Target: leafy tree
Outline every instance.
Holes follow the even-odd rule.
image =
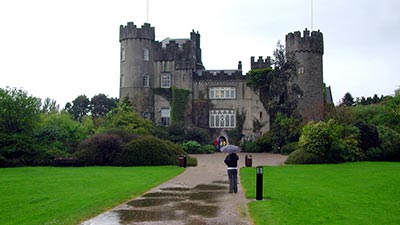
[[[297,118],[292,117],[288,117],[283,114],[279,112],[278,111],[275,121],[272,123],[271,128],[269,132],[271,133],[271,142],[272,148],[274,152],[280,152],[280,149],[284,146],[288,144],[293,142],[297,142],[300,136],[302,127],[301,120]]]
[[[379,146],[380,142],[379,141],[379,137],[378,130],[375,125],[367,124],[369,123],[358,121],[355,125],[360,131],[360,136],[359,140],[360,140],[359,144],[361,149],[365,152],[366,152],[371,148],[375,148]]]
[[[90,100],[85,96],[87,95],[81,95],[76,98],[76,99],[72,101],[72,105],[71,103],[67,103],[65,107],[65,110],[71,114],[75,120],[81,121],[82,118],[90,112],[91,108],[90,104]]]
[[[41,112],[44,113],[58,112],[59,110],[59,106],[56,102],[56,101],[51,99],[47,97],[42,103],[41,101]]]
[[[296,113],[297,103],[297,96],[302,94],[300,87],[294,82],[293,82],[296,75],[295,70],[296,63],[292,58],[292,56],[285,55],[284,47],[278,41],[277,48],[273,53],[274,57],[273,61],[274,65],[274,68],[270,68],[254,69],[249,72],[247,81],[247,85],[257,92],[259,93],[261,102],[269,112],[271,121],[274,121],[277,112],[281,112],[288,116],[291,116]]]
[[[65,153],[70,153],[74,152],[79,142],[85,139],[92,132],[93,126],[89,118],[84,118],[81,123],[74,120],[70,114],[64,111],[60,113],[55,112],[42,115],[42,120],[35,133],[35,135],[39,142],[48,149],[57,150],[61,151]]]
[[[108,113],[104,121],[97,130],[97,132],[102,132],[109,129],[120,129],[125,131],[129,133],[140,134],[149,134],[154,132],[154,127],[153,123],[149,120],[142,118],[138,113],[134,111],[132,106],[124,103],[120,103],[119,105]]]
[[[92,98],[90,102],[91,106],[91,115],[92,115],[94,119],[99,117],[103,117],[104,116],[114,108],[117,106],[118,100],[115,98],[109,98],[105,95],[103,94],[99,94],[92,97]]]
[[[340,106],[353,106],[355,103],[353,96],[348,92],[347,92],[341,100]]]
[[[31,133],[39,121],[40,109],[40,103],[39,99],[29,95],[26,91],[21,90],[14,88],[7,88],[5,89],[0,89],[0,132],[7,133]]]
[[[333,120],[329,120],[328,122],[309,123],[304,127],[299,140],[299,148],[309,153],[314,154],[327,162],[332,163],[347,161],[355,161],[360,160],[363,156],[358,144],[359,131],[355,127],[338,124]]]

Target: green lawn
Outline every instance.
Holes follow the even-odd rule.
[[[51,224],[59,225],[68,224],[76,224],[84,219],[87,219],[143,193],[151,188],[156,186],[177,175],[183,171],[183,169],[175,166],[165,166],[161,167],[93,167],[71,168],[37,167],[11,168],[0,168],[0,224],[36,225]]]
[[[330,165],[289,165],[277,167],[264,167],[263,190],[265,200],[248,203],[251,216],[257,225],[266,224],[341,224],[386,224],[400,224],[400,163],[378,162],[361,162]],[[255,182],[256,176],[255,168],[242,168],[241,173],[241,181],[244,187],[247,198],[255,199]]]

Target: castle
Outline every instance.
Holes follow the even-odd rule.
[[[184,107],[184,122],[219,132],[223,130],[227,130],[237,127],[236,115],[240,114],[244,115],[243,134],[247,136],[258,135],[268,131],[270,127],[270,118],[266,110],[261,103],[259,95],[246,85],[247,76],[242,72],[242,62],[238,62],[237,69],[227,70],[206,70],[202,63],[202,58],[200,44],[200,36],[199,32],[191,31],[189,39],[166,39],[162,41],[155,41],[155,28],[146,23],[139,28],[131,21],[125,26],[121,25],[119,39],[121,45],[120,54],[120,99],[127,97],[131,100],[135,110],[145,118],[150,119],[159,125],[170,126],[173,112],[171,99],[169,94],[171,89],[188,90],[188,99]],[[306,29],[302,34],[297,32],[286,34],[286,54],[293,54],[297,62],[297,77],[296,81],[304,93],[299,98],[298,109],[305,120],[322,120],[324,113],[324,103],[323,64],[322,60],[323,52],[323,34],[317,30],[311,32]],[[259,57],[257,61],[251,56],[251,69],[271,67],[271,59]],[[254,119],[263,125],[255,135],[253,127]]]

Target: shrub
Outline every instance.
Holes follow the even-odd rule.
[[[102,134],[98,134],[91,137],[83,141],[78,147],[78,149],[75,155],[80,161],[83,165],[90,166],[97,165],[99,166],[112,165],[115,158],[118,153],[122,152],[122,146],[123,142],[119,136],[115,134],[110,134],[104,133]]]
[[[322,158],[328,162],[333,163],[345,161],[353,161],[360,160],[363,156],[363,155],[358,146],[358,136],[359,132],[357,128],[350,126],[336,124],[334,120],[329,120],[328,122],[308,123],[303,129],[302,135],[300,136],[299,145],[298,147],[310,153],[313,153]]]
[[[188,156],[186,157],[187,161],[187,166],[193,167],[197,166],[198,163],[196,158],[195,158]]]
[[[272,134],[271,132],[265,132],[262,137],[259,137],[256,141],[256,142],[260,147],[260,151],[265,152],[271,152],[272,150],[272,146],[271,142]]]
[[[182,123],[172,123],[168,128],[169,139],[173,142],[176,143],[182,143],[185,139],[184,128],[184,124]]]
[[[196,141],[186,141],[188,142],[184,142],[182,145],[183,150],[189,154],[196,154],[203,153],[201,147],[201,145]]]
[[[178,147],[169,142],[164,141],[158,138],[153,136],[147,135],[133,140],[124,146],[124,151],[116,157],[114,161],[114,165],[123,166],[147,166],[170,165],[178,165],[179,155],[185,153]]]
[[[197,127],[191,127],[186,130],[185,140],[193,140],[203,145],[209,143],[210,143],[211,138],[208,131],[205,129]]]
[[[0,155],[3,159],[2,166],[43,166],[50,165],[53,158],[58,155],[51,151],[46,151],[38,142],[35,138],[27,135],[19,134],[0,134]]]
[[[215,147],[213,145],[209,144],[205,145],[202,145],[201,148],[201,152],[204,153],[211,153],[215,152]]]
[[[289,154],[297,149],[298,143],[299,142],[293,142],[288,144],[287,144],[282,147],[281,150],[281,154],[285,155],[289,155]]]
[[[252,140],[248,141],[243,141],[241,145],[243,153],[244,152],[260,152],[261,150],[260,146],[254,141],[250,141]]]
[[[308,152],[302,149],[298,149],[289,154],[289,155],[285,162],[287,164],[317,164],[326,162],[324,159],[317,155],[313,153]]]

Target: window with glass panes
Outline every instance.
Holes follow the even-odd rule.
[[[234,128],[235,126],[235,111],[233,110],[210,110],[209,113],[209,124],[210,128]]]
[[[212,99],[235,99],[236,97],[236,88],[234,87],[210,87],[209,90],[209,98]]]
[[[150,76],[146,74],[143,76],[143,86],[145,87],[149,87],[150,85]]]
[[[171,75],[169,74],[161,74],[161,88],[170,88],[171,86]]]

